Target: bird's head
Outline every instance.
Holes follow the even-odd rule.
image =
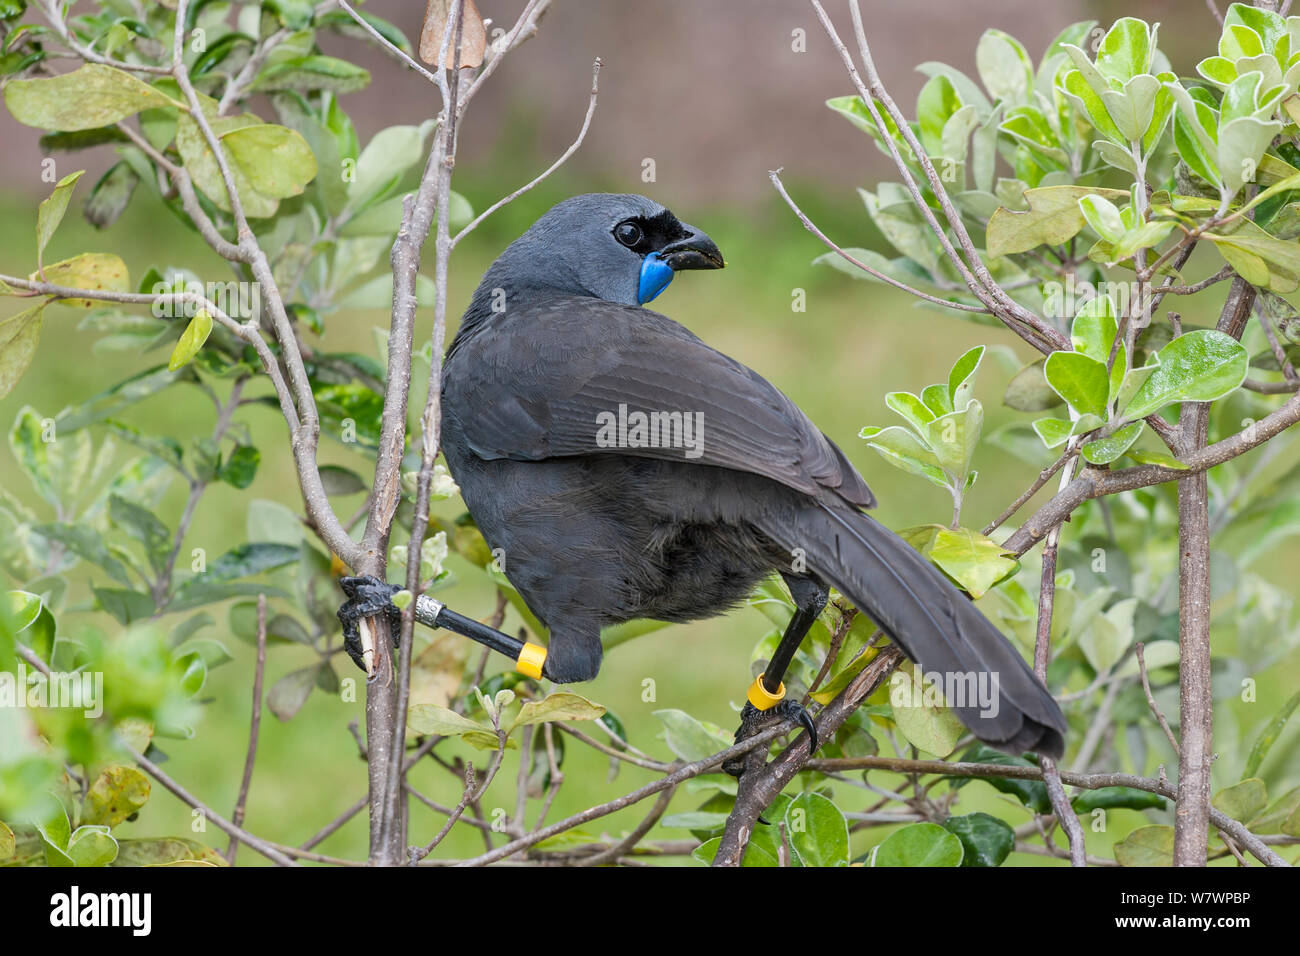
[[[499,258],[483,285],[503,277],[516,281],[581,294],[629,305],[643,305],[661,293],[679,270],[723,268],[724,260],[716,245],[705,233],[677,219],[668,209],[643,196],[628,194],[584,194],[565,200],[548,211]]]

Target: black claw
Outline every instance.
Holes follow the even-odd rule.
[[[818,747],[818,736],[816,726],[812,717],[806,709],[799,705],[798,710],[797,719],[800,725],[807,732],[810,742],[809,756],[815,753]]]
[[[796,701],[784,700],[765,711],[760,711],[750,703],[746,703],[741,714],[741,722],[734,739],[738,743],[752,736],[773,720],[795,720],[808,734],[810,742],[810,755],[816,752],[819,742],[815,723],[810,713]],[[723,765],[723,770],[732,776],[739,777],[743,774],[745,758],[734,758]]]
[[[372,576],[340,577],[339,584],[348,599],[337,611],[337,616],[343,626],[344,643],[345,649],[359,669],[366,670],[358,623],[362,619],[383,614],[388,618],[395,647],[399,638],[400,611],[391,601],[392,595],[402,589]],[[371,675],[371,681],[378,675]]]

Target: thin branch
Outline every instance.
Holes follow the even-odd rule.
[[[298,866],[295,862],[268,842],[248,832],[228,821],[190,793],[145,756],[137,752],[123,742],[124,746],[138,765],[171,792],[189,806],[200,811],[206,819],[211,821],[222,830],[257,852],[281,866]]]
[[[240,789],[232,816],[232,824],[237,827],[242,826],[257,750],[262,708],[262,695],[266,658],[267,634],[267,603],[265,594],[259,594],[257,605],[257,651],[253,690],[252,714],[250,722],[249,741]],[[227,863],[234,864],[239,841],[232,835],[226,854]]]
[[[1300,421],[1300,395],[1295,395],[1283,405],[1248,428],[1227,438],[1181,457],[1186,469],[1171,468],[1159,465],[1145,465],[1113,470],[1085,466],[1074,480],[1041,508],[1003,543],[1003,549],[1018,556],[1023,554],[1085,501],[1108,495],[1181,479],[1230,460],[1262,444]]]
[[[68,48],[84,61],[108,66],[125,71],[164,75],[171,73],[171,67],[145,64],[135,64],[99,54],[77,41],[72,35],[63,17],[58,11],[57,5],[49,0],[45,0],[40,5],[43,14]]]
[[[947,776],[1036,780],[1044,779],[1039,767],[883,757],[860,757],[856,758],[822,758],[807,762],[802,769],[821,772],[844,772],[875,769],[907,774],[939,774]],[[1176,800],[1174,788],[1167,782],[1121,773],[1090,773],[1061,772],[1062,783],[1082,789],[1093,790],[1111,787],[1129,787]],[[1244,825],[1211,807],[1210,816],[1213,825],[1223,830],[1266,865],[1284,867],[1291,865],[1268,847],[1264,840],[1249,831]]]
[[[658,822],[666,810],[676,791],[674,787],[662,791],[658,799],[644,818],[627,836],[609,848],[579,861],[576,865],[580,867],[598,866],[617,859],[633,849],[637,844]]]
[[[1066,462],[1077,453],[1073,450],[1067,449],[1054,463],[1041,471],[1039,475],[1029,487],[980,533],[985,536],[991,535],[993,531],[1000,527],[1008,520],[1050,480],[1053,475],[1063,467]]]
[[[436,86],[440,85],[440,78],[392,43],[375,29],[370,23],[360,16],[346,0],[337,0],[340,7],[350,15],[353,19],[389,56],[408,68],[418,73]]]
[[[825,245],[847,262],[871,276],[902,291],[928,302],[956,310],[985,314],[991,314],[991,309],[981,306],[976,306],[941,298],[913,287],[873,268],[850,254],[831,240],[818,228],[789,195],[780,178],[781,169],[769,170],[769,177],[778,192],[806,229],[816,237]]]
[[[1140,641],[1135,644],[1136,658],[1138,662],[1141,681],[1146,699],[1150,710],[1157,720],[1172,748],[1175,755],[1181,755],[1180,746],[1167,720],[1155,701],[1151,687],[1144,657],[1144,643]]]
[[[592,83],[588,107],[582,126],[576,138],[564,153],[546,170],[531,181],[491,205],[457,233],[449,242],[452,249],[490,215],[532,189],[548,178],[580,148],[587,134],[597,105],[598,91],[598,77],[602,64],[602,59],[598,57],[593,61],[592,74]]]
[[[539,22],[550,7],[551,0],[528,0],[513,28],[497,43],[492,45],[490,54],[484,63],[478,75],[465,91],[456,107],[457,114],[463,114],[469,103],[475,95],[496,70],[507,54],[537,34]],[[446,62],[445,49],[439,62]]]
[[[590,821],[616,812],[701,774],[715,772],[725,762],[768,744],[774,739],[789,731],[792,721],[783,721],[779,725],[769,728],[742,742],[713,755],[680,767],[668,775],[609,802],[589,809],[515,840],[490,852],[472,859],[456,862],[456,866],[481,866],[503,860],[544,840]]]
[[[1062,526],[1058,523],[1048,534],[1043,553],[1036,633],[1034,664],[1035,675],[1045,686],[1051,649],[1050,642],[1054,604],[1058,546]],[[1084,833],[1065,793],[1057,767],[1051,757],[1041,756],[1040,764],[1052,808],[1059,823],[1066,832],[1072,866],[1081,867],[1086,866],[1086,850]],[[1070,481],[1077,441],[1070,442],[1066,453],[1071,456],[1062,472],[1060,486],[1064,487]]]

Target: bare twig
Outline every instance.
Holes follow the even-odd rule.
[[[353,19],[389,56],[408,68],[420,74],[427,80],[436,85],[440,85],[440,78],[428,70],[413,58],[397,47],[375,29],[370,23],[360,16],[346,0],[337,0],[339,6],[350,15]]]
[[[1144,656],[1144,643],[1139,641],[1135,646],[1136,657],[1138,662],[1141,681],[1148,705],[1170,743],[1175,755],[1180,755],[1180,748],[1167,720],[1157,705],[1152,692]]]
[[[189,806],[202,812],[205,819],[210,820],[226,833],[281,866],[298,866],[295,862],[268,842],[248,832],[228,821],[190,793],[145,756],[135,751],[123,742],[121,746],[125,747],[137,764],[167,789]]]
[[[818,228],[789,195],[780,178],[781,169],[769,170],[769,176],[775,188],[803,225],[810,232],[825,245],[847,262],[876,279],[928,302],[960,311],[988,314],[991,310],[983,306],[976,306],[941,298],[915,288],[873,268],[852,255],[836,244]]]
[[[593,63],[592,72],[592,83],[588,108],[581,128],[576,138],[562,155],[547,169],[532,180],[490,206],[459,231],[450,241],[450,246],[453,250],[457,244],[492,214],[540,184],[550,176],[574,154],[584,141],[592,120],[596,108],[598,95],[598,77],[602,62],[598,56]]]
[[[1044,775],[1040,768],[1034,767],[882,757],[861,757],[857,758],[817,759],[807,762],[803,770],[845,772],[856,770],[878,769],[908,774],[938,774],[961,777],[1042,780]],[[1122,773],[1090,773],[1061,772],[1061,780],[1067,785],[1089,790],[1113,787],[1129,787],[1160,795],[1168,799],[1176,799],[1175,789],[1166,782]],[[1249,831],[1244,825],[1211,807],[1210,818],[1213,825],[1225,831],[1266,865],[1286,867],[1290,865],[1269,848],[1262,839]]]
[[[232,823],[237,827],[242,826],[257,751],[262,705],[262,694],[266,657],[267,627],[267,603],[265,594],[259,594],[257,605],[257,651],[249,741],[243,774],[237,800],[232,816]],[[232,835],[226,854],[227,861],[233,865],[238,847],[238,840]]]

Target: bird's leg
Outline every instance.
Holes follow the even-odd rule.
[[[440,602],[425,595],[416,598],[415,619],[429,628],[443,628],[471,639],[514,660],[517,671],[535,679],[540,679],[547,652],[545,648],[509,635],[453,611]],[[339,584],[349,599],[338,609],[337,615],[342,623],[346,650],[355,663],[373,677],[372,668],[367,660],[360,629],[365,619],[383,614],[387,615],[395,646],[399,637],[400,611],[391,601],[392,595],[403,589],[372,576],[340,577]]]
[[[798,701],[786,699],[783,678],[797,650],[828,599],[828,592],[823,586],[809,578],[785,577],[797,607],[764,673],[757,678],[748,690],[746,703],[741,714],[741,724],[734,737],[737,744],[774,722],[794,719],[808,732],[811,753],[816,751],[818,744],[816,727],[810,714]],[[744,756],[729,761],[722,766],[725,771],[737,777],[744,773]]]

